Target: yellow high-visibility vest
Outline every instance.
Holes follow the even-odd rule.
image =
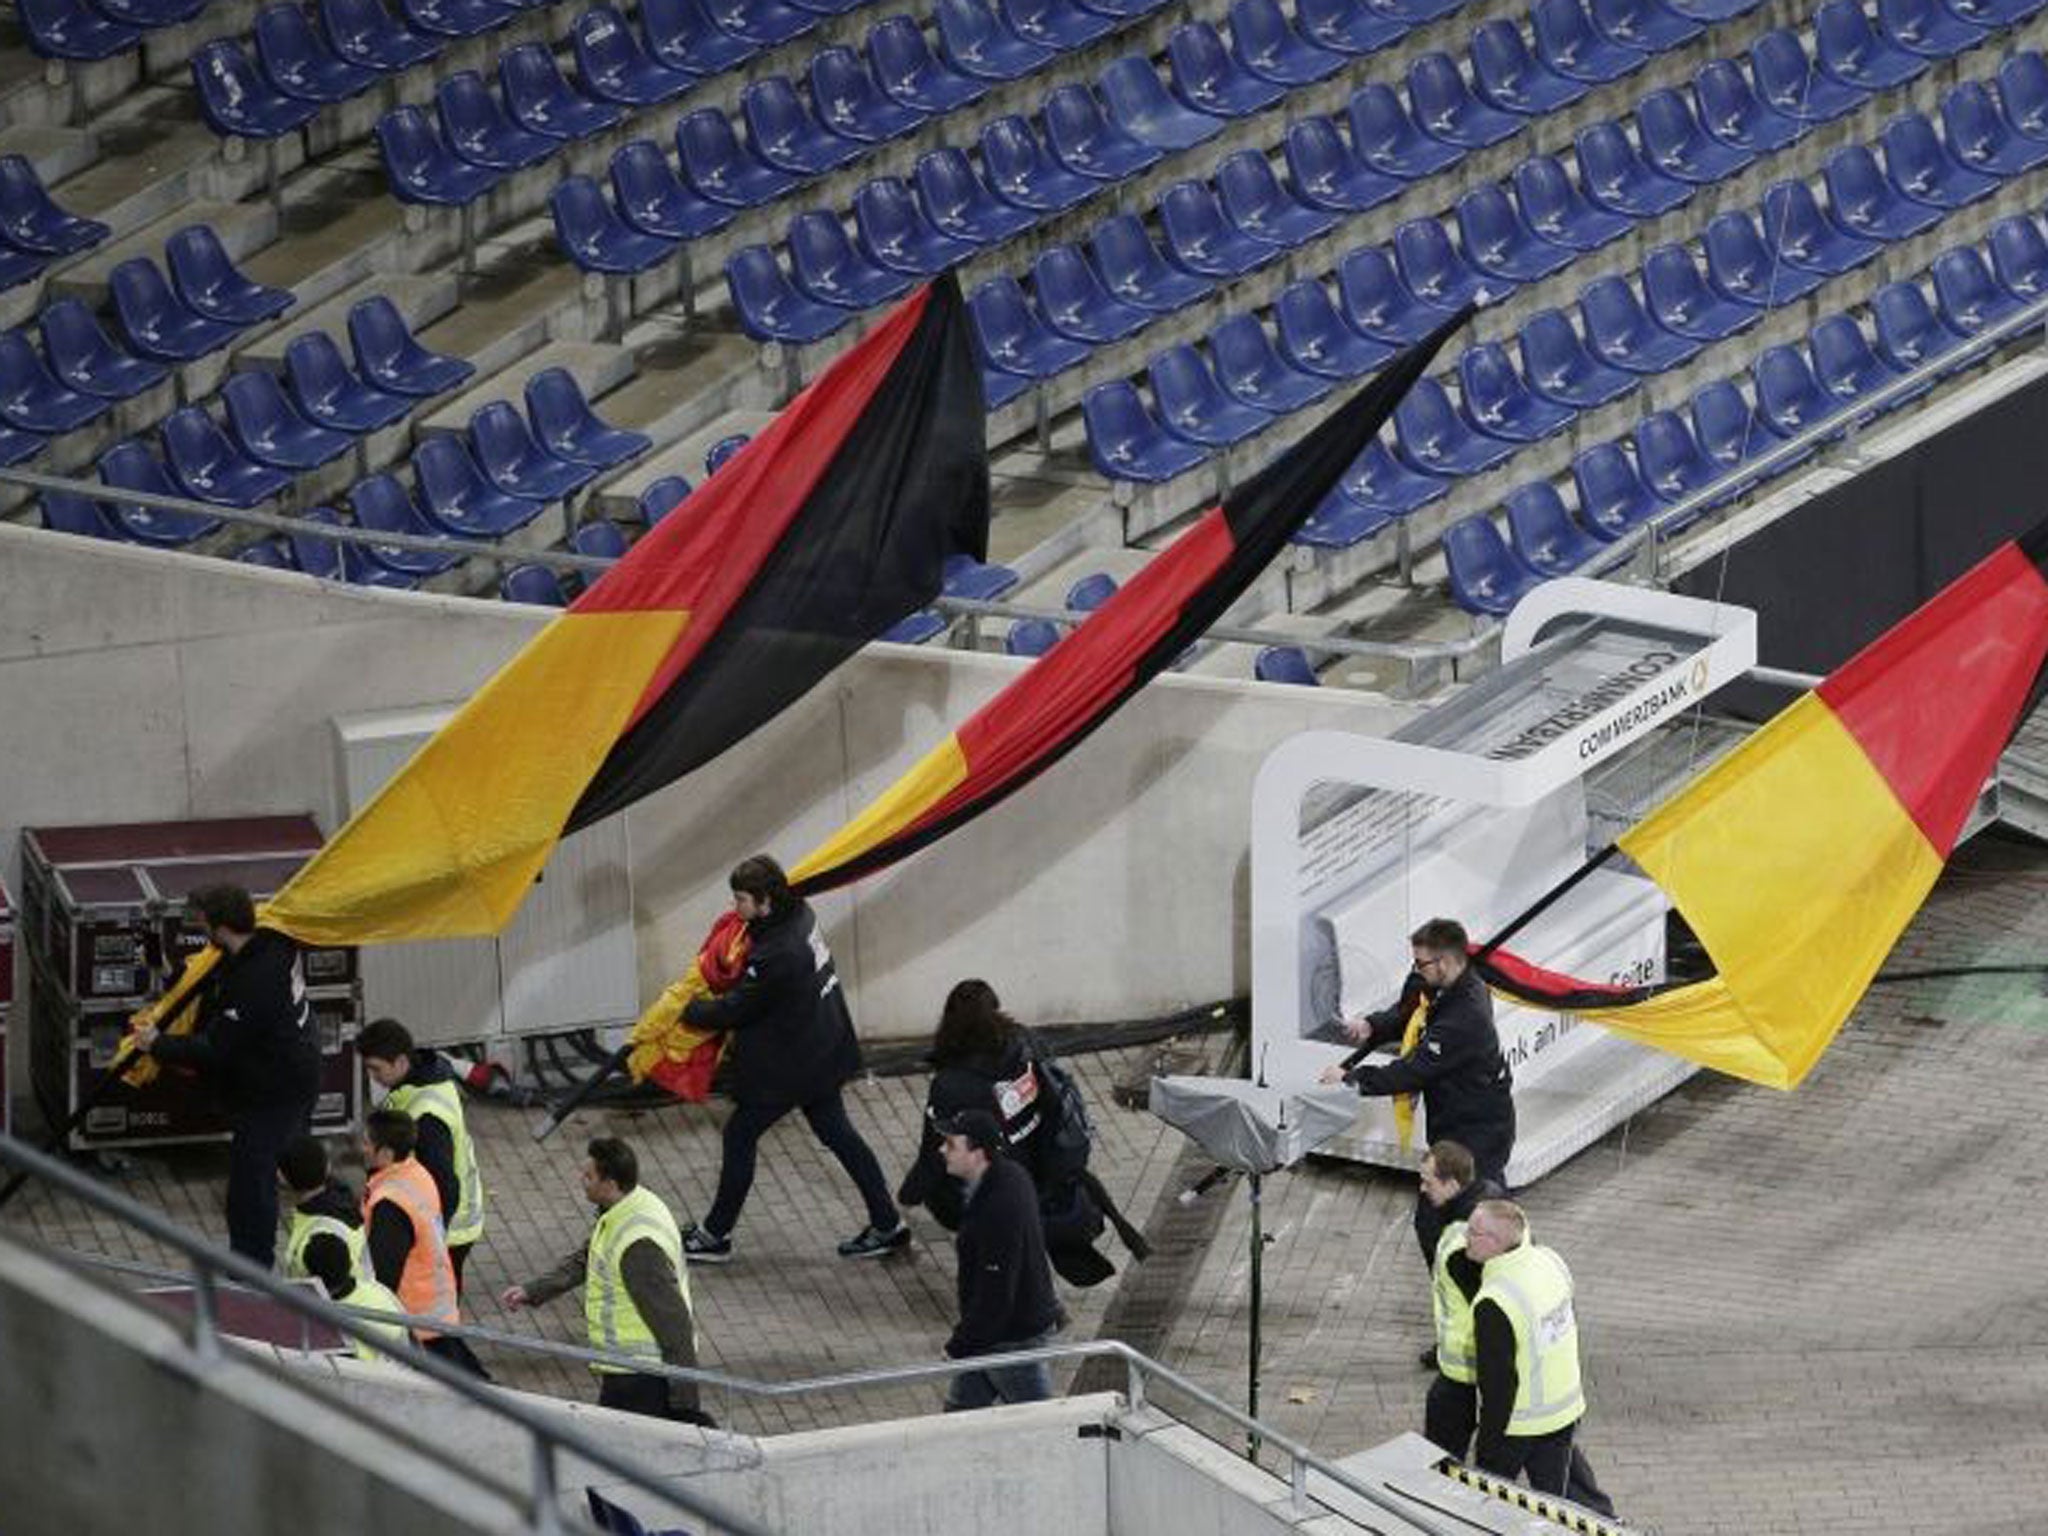
[[[390,1090],[384,1100],[386,1107],[404,1111],[417,1119],[425,1116],[437,1119],[448,1129],[452,1144],[452,1159],[458,1183],[458,1204],[445,1221],[446,1241],[451,1248],[472,1244],[482,1236],[485,1219],[485,1197],[473,1141],[468,1132],[458,1087],[451,1079],[424,1085],[404,1084]]]
[[[585,1309],[589,1346],[594,1349],[659,1364],[661,1357],[657,1338],[635,1306],[623,1280],[621,1265],[626,1250],[639,1241],[652,1239],[671,1262],[685,1304],[690,1300],[689,1278],[677,1223],[664,1203],[643,1185],[632,1190],[599,1216],[590,1238],[587,1253]],[[623,1366],[592,1365],[600,1373],[624,1373],[632,1368]]]
[[[1446,1225],[1438,1239],[1432,1273],[1433,1305],[1436,1339],[1437,1369],[1451,1381],[1468,1384],[1477,1382],[1477,1360],[1472,1305],[1448,1271],[1448,1258],[1463,1250],[1468,1223],[1461,1220]]]
[[[306,1213],[295,1209],[290,1213],[283,1273],[288,1280],[314,1278],[305,1264],[305,1251],[315,1236],[330,1235],[342,1241],[348,1251],[352,1276],[359,1284],[371,1278],[367,1264],[363,1231],[360,1226],[353,1226],[331,1215]]]
[[[408,1333],[405,1324],[356,1318],[385,1343],[381,1347],[351,1335],[349,1341],[353,1352],[358,1359],[371,1363],[389,1363],[391,1353],[406,1345]],[[342,1304],[401,1316],[406,1310],[395,1293],[374,1279],[358,1280]]]
[[[1550,1433],[1576,1422],[1585,1411],[1571,1275],[1561,1256],[1526,1239],[1521,1245],[1486,1262],[1482,1284],[1474,1303],[1490,1302],[1498,1306],[1511,1324],[1515,1340],[1517,1389],[1506,1432],[1509,1436],[1532,1437]]]

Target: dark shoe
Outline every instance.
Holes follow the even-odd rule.
[[[837,1251],[842,1258],[863,1258],[882,1257],[892,1252],[907,1248],[911,1241],[911,1233],[906,1223],[899,1221],[895,1228],[888,1232],[882,1232],[872,1226],[866,1227],[856,1236],[838,1244]]]
[[[1418,1357],[1418,1363],[1424,1370],[1435,1371],[1438,1367],[1436,1347],[1432,1345],[1423,1350]]]
[[[729,1262],[734,1257],[734,1246],[730,1237],[719,1237],[693,1223],[686,1227],[682,1235],[682,1248],[687,1260],[696,1263],[717,1264]]]

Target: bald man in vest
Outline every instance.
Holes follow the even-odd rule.
[[[1574,1440],[1585,1410],[1572,1277],[1560,1255],[1532,1241],[1524,1211],[1511,1200],[1485,1200],[1474,1207],[1464,1235],[1464,1254],[1479,1266],[1472,1316],[1479,1401],[1476,1460],[1480,1469],[1511,1481],[1525,1473],[1533,1490],[1560,1495],[1610,1518],[1615,1511]]]
[[[696,1337],[686,1261],[679,1227],[664,1201],[640,1183],[637,1157],[629,1145],[615,1138],[597,1138],[588,1143],[582,1175],[583,1192],[598,1214],[588,1242],[543,1276],[507,1288],[499,1298],[510,1311],[540,1305],[581,1285],[584,1289],[588,1345],[594,1351],[689,1369],[697,1367]],[[713,1421],[701,1411],[697,1384],[613,1364],[592,1365],[599,1379],[599,1406],[712,1427]]]

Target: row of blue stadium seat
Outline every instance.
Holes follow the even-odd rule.
[[[52,198],[32,164],[19,154],[0,155],[0,291],[37,277],[53,260],[81,252],[105,240],[110,232],[105,223],[71,214]]]
[[[32,50],[44,58],[88,61],[111,57],[138,47],[150,31],[192,20],[204,10],[209,0],[20,0],[15,12]]]

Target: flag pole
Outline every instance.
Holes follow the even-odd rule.
[[[534,1133],[533,1140],[537,1143],[547,1139],[615,1075],[624,1071],[634,1045],[629,1041],[618,1048],[587,1080],[580,1085],[558,1106],[551,1110],[547,1119]]]
[[[1495,951],[1620,851],[1617,842],[1609,842],[1572,873],[1556,884],[1486,942],[1473,951],[1472,960],[1478,962],[1486,960]]]

